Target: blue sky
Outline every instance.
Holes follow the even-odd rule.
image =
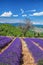
[[[3,23],[10,23],[23,22],[23,19],[28,17],[29,18],[30,18],[33,23],[36,24],[43,24],[43,0],[0,0],[0,22]]]

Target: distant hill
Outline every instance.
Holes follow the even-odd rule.
[[[43,25],[32,25],[39,28],[43,28]]]
[[[25,23],[7,23],[7,24],[10,24],[14,26],[25,25]],[[43,28],[43,25],[32,25],[39,28]],[[3,23],[0,23],[0,24],[3,24]],[[5,24],[5,23],[4,24]]]
[[[24,23],[0,23],[1,24],[10,24],[14,26],[25,25]]]
[[[11,25],[15,26],[24,25],[26,24],[22,23],[11,23]],[[32,25],[39,28],[43,28],[43,25]]]

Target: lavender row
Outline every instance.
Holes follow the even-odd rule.
[[[0,49],[9,44],[12,40],[11,38],[6,37],[1,40],[0,41]]]
[[[1,55],[0,53],[0,62],[5,63],[9,65],[20,65],[21,55],[22,51],[22,47],[21,42],[17,37],[15,41],[13,41],[13,42],[9,47],[9,48],[5,50]]]
[[[0,40],[7,38],[6,36],[0,36]]]
[[[43,39],[36,38],[32,38],[34,39],[30,39],[35,42],[41,46],[43,49]]]
[[[36,46],[35,46],[29,38],[26,38],[24,39],[27,44],[28,49],[29,49],[33,56],[35,60],[35,62],[38,62],[39,59],[43,58],[43,51],[41,50]]]

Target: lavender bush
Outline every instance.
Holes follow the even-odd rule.
[[[34,39],[30,39],[35,42],[41,46],[43,49],[43,39],[36,38],[32,38]]]
[[[36,45],[34,45],[30,39],[31,38],[26,38],[24,39],[27,44],[28,49],[29,49],[33,56],[35,60],[36,63],[37,61],[38,63],[39,59],[43,58],[43,51],[39,49]]]
[[[16,38],[16,41],[15,39],[11,45],[10,45],[8,49],[7,49],[1,54],[0,55],[0,62],[1,62],[11,65],[20,65],[21,55],[22,51],[22,47],[20,39]]]
[[[1,49],[7,45],[12,41],[12,39],[7,37],[1,37],[4,38],[0,40],[0,49]]]

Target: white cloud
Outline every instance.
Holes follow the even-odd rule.
[[[37,10],[30,10],[31,12],[35,12]]]
[[[21,8],[20,10],[23,15],[24,12],[23,8],[22,10]]]
[[[33,24],[38,25],[43,25],[43,22],[33,22]]]
[[[25,14],[23,14],[22,17],[27,17],[27,15]]]
[[[18,15],[13,15],[14,17],[18,17]]]
[[[43,12],[35,12],[37,13],[30,14],[30,16],[43,16]]]
[[[3,15],[2,13],[0,17],[9,17],[13,14],[12,13],[11,11],[7,12],[4,12]]]
[[[35,8],[34,10],[28,10],[25,12],[36,12]]]

